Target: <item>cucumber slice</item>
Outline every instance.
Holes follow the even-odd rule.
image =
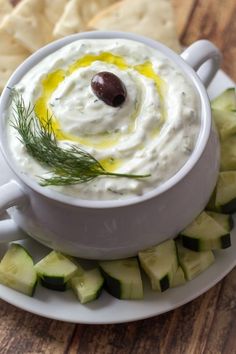
[[[227,140],[221,142],[220,147],[221,152],[220,167],[220,171],[223,171],[236,170],[236,136],[232,136],[228,138],[227,139]]]
[[[100,296],[104,282],[104,278],[102,276],[98,268],[86,271],[85,270],[82,274],[74,276],[70,279],[70,284],[72,288],[72,289],[78,298],[81,303],[84,304],[92,301],[96,299]]]
[[[173,279],[178,267],[178,263],[177,259],[176,248],[174,240],[168,240],[158,245],[143,251],[138,254],[141,266],[149,277],[151,284],[153,290],[165,291],[171,286]]]
[[[216,198],[215,203],[217,208],[219,208],[221,212],[226,213],[234,213],[236,210],[236,171],[223,171],[225,172],[220,172],[217,183],[216,190]]]
[[[31,256],[21,245],[12,243],[7,251],[4,256],[0,264],[0,283],[14,289],[27,295],[32,296],[36,287],[37,281],[37,274],[34,268],[33,260]]]
[[[212,99],[211,106],[214,110],[215,109],[230,111],[235,111],[236,109],[236,93],[235,88],[230,88],[226,90],[220,95],[213,100]]]
[[[217,221],[208,214],[206,212],[202,212],[190,225],[181,232],[181,239],[183,246],[187,248],[197,252],[206,251],[214,249],[223,249],[231,246],[230,237],[229,232],[222,227]]]
[[[196,252],[188,249],[182,246],[180,242],[176,242],[179,262],[184,272],[186,280],[191,280],[197,276],[209,267],[214,261],[214,255],[212,251],[210,251]]]
[[[174,275],[173,280],[171,286],[171,287],[175,287],[185,284],[186,282],[185,276],[183,270],[181,266],[180,265],[177,269],[176,273]]]
[[[207,214],[213,218],[217,223],[221,225],[221,226],[226,232],[230,232],[233,228],[234,227],[234,223],[233,219],[231,215],[219,213],[217,212],[207,211]]]
[[[220,209],[218,206],[217,208],[215,204],[216,196],[216,188],[215,188],[206,206],[206,210],[209,211],[219,212],[220,210]]]
[[[103,275],[105,279],[105,286],[108,292],[115,297],[121,299],[143,299],[143,288],[141,276],[138,261],[136,258],[128,258],[121,260],[103,261],[99,262],[100,267]]]
[[[43,286],[53,290],[64,291],[67,289],[67,283],[70,278],[78,271],[78,266],[75,265],[70,259],[59,252],[55,251],[52,251],[45,257],[35,265],[35,269],[40,279]]]
[[[212,115],[218,131],[220,136],[221,140],[222,141],[235,134],[236,134],[236,112],[229,111],[213,110],[212,111]]]

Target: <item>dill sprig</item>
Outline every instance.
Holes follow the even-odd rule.
[[[65,148],[59,147],[52,124],[52,118],[48,116],[46,118],[42,124],[40,122],[34,111],[34,107],[30,104],[26,105],[21,95],[17,92],[13,90],[13,119],[11,123],[12,125],[18,132],[20,141],[24,144],[28,153],[40,163],[45,166],[50,168],[52,175],[48,178],[41,178],[40,183],[42,186],[55,185],[59,186],[64,185],[69,185],[88,182],[100,176],[124,177],[131,178],[143,178],[151,175],[137,175],[107,172],[97,159],[90,154],[79,147],[69,145]]]

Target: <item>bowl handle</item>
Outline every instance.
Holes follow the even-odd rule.
[[[188,47],[181,55],[181,56],[197,73],[206,88],[210,83],[214,77],[220,66],[222,56],[220,51],[214,44],[207,40],[199,40]]]
[[[0,215],[5,213],[7,209],[14,206],[17,207],[23,206],[26,202],[27,198],[25,194],[17,182],[13,180],[5,184],[0,187]],[[17,224],[11,219],[0,220],[0,242],[8,242],[27,238],[27,234],[17,226]]]

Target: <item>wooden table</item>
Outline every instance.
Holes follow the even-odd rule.
[[[218,354],[223,353],[236,354],[236,268],[226,278],[206,293],[195,300],[171,312],[149,319],[126,324],[110,325],[76,325],[47,319],[30,314],[16,308],[0,300],[0,353],[20,353],[56,353],[87,353],[112,354],[119,353],[126,354],[130,353],[137,354],[151,353],[170,354],[196,354],[205,353]],[[183,44],[187,45],[200,38],[207,38],[214,42],[222,51],[224,56],[223,68],[236,82],[236,0],[173,0],[175,4],[179,35]]]

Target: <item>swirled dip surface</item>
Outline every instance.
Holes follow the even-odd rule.
[[[53,124],[60,144],[76,144],[92,154],[108,171],[133,174],[151,174],[151,176],[143,179],[133,179],[117,177],[99,177],[92,181],[71,186],[52,187],[63,193],[85,199],[119,199],[142,194],[154,188],[170,178],[185,164],[194,149],[200,126],[198,110],[198,99],[192,86],[180,70],[161,53],[138,42],[121,39],[113,40],[79,40],[66,46],[44,59],[27,73],[15,88],[21,92],[25,102],[35,105],[35,112],[40,119],[50,113],[53,117]],[[122,80],[127,90],[127,98],[121,107],[112,107],[97,98],[90,87],[92,76],[102,71],[112,72]],[[17,137],[17,132],[9,125],[9,145],[21,171],[37,180],[39,176],[49,177],[51,172],[30,156]]]

